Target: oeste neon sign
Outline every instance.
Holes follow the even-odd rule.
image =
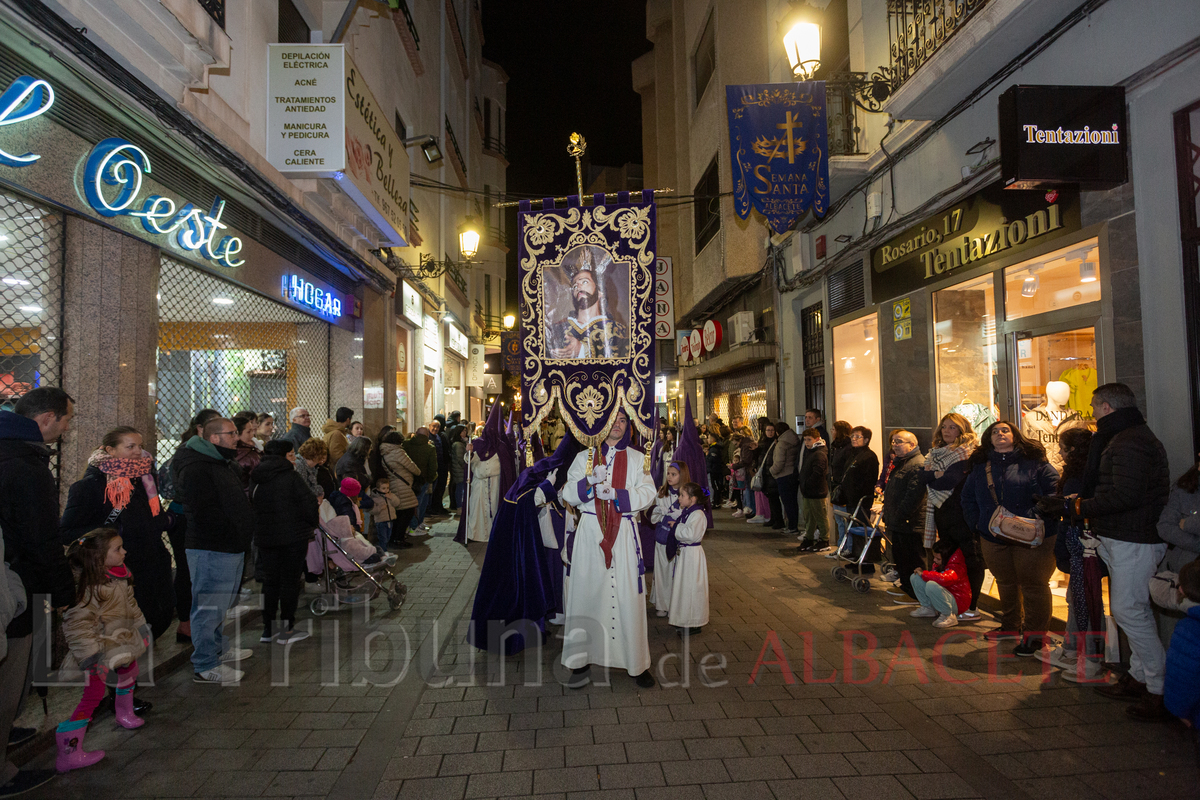
[[[148,155],[140,148],[126,140],[115,137],[103,140],[92,149],[86,162],[84,176],[84,189],[87,202],[102,217],[132,216],[140,219],[142,227],[149,233],[159,235],[173,235],[178,246],[223,266],[232,268],[244,264],[246,260],[235,257],[244,248],[241,238],[227,235],[218,238],[219,232],[229,226],[220,221],[226,201],[216,197],[208,214],[189,202],[177,209],[174,199],[151,194],[136,208],[135,204],[141,189],[142,175],[152,173]]]

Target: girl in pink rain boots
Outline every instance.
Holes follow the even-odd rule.
[[[137,660],[150,645],[150,629],[134,598],[131,574],[124,564],[125,554],[121,537],[115,529],[103,528],[89,532],[71,544],[67,552],[77,583],[75,603],[64,615],[64,634],[70,650],[61,670],[63,675],[84,673],[86,682],[81,701],[69,719],[58,726],[56,734],[58,753],[56,768],[59,773],[93,765],[104,757],[104,751],[85,751],[83,747],[88,724],[95,709],[105,695],[106,685],[111,679],[116,685],[115,715],[119,724],[130,730],[145,724],[133,711],[133,690],[138,673]]]

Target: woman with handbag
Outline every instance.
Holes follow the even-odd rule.
[[[421,470],[411,459],[403,447],[404,438],[400,433],[393,431],[383,436],[369,454],[369,464],[372,476],[389,479],[389,491],[399,499],[396,509],[396,516],[392,526],[393,536],[390,542],[393,546],[406,549],[413,547],[413,543],[408,540],[409,524],[418,506],[418,500],[413,489],[413,480],[421,474]]]
[[[1038,443],[1025,438],[1014,424],[1001,420],[991,425],[982,435],[980,445],[968,460],[970,471],[962,492],[962,507],[967,523],[980,534],[984,560],[995,578],[999,590],[1002,615],[1000,628],[988,634],[990,640],[1013,639],[1020,640],[1014,651],[1016,656],[1031,657],[1041,650],[1052,613],[1052,596],[1048,582],[1055,569],[1054,544],[1055,527],[1047,528],[1035,517],[1036,497],[1053,494],[1057,488],[1058,473],[1048,462],[1044,448]]]

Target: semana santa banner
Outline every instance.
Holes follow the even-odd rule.
[[[538,430],[542,419],[555,408],[573,435],[585,445],[596,446],[608,436],[618,408],[622,408],[642,435],[649,437],[653,411],[655,319],[654,295],[656,210],[651,190],[640,193],[620,193],[617,203],[605,203],[603,194],[595,194],[593,206],[581,208],[578,196],[570,197],[567,208],[555,209],[553,200],[545,200],[541,210],[532,211],[528,201],[522,201],[519,214],[518,253],[521,306],[520,320],[523,430],[527,436]]]
[[[829,204],[829,178],[825,86],[824,82],[792,83],[726,86],[734,191],[734,208],[743,220],[753,207],[763,215],[774,233],[784,233],[811,208],[817,216],[824,216]]]

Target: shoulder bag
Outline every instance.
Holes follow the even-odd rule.
[[[997,507],[989,520],[988,529],[995,536],[1008,542],[1033,547],[1041,545],[1045,537],[1045,524],[1041,519],[1018,516],[1005,508],[998,499],[994,484],[991,465],[989,461],[985,466],[989,491]]]

